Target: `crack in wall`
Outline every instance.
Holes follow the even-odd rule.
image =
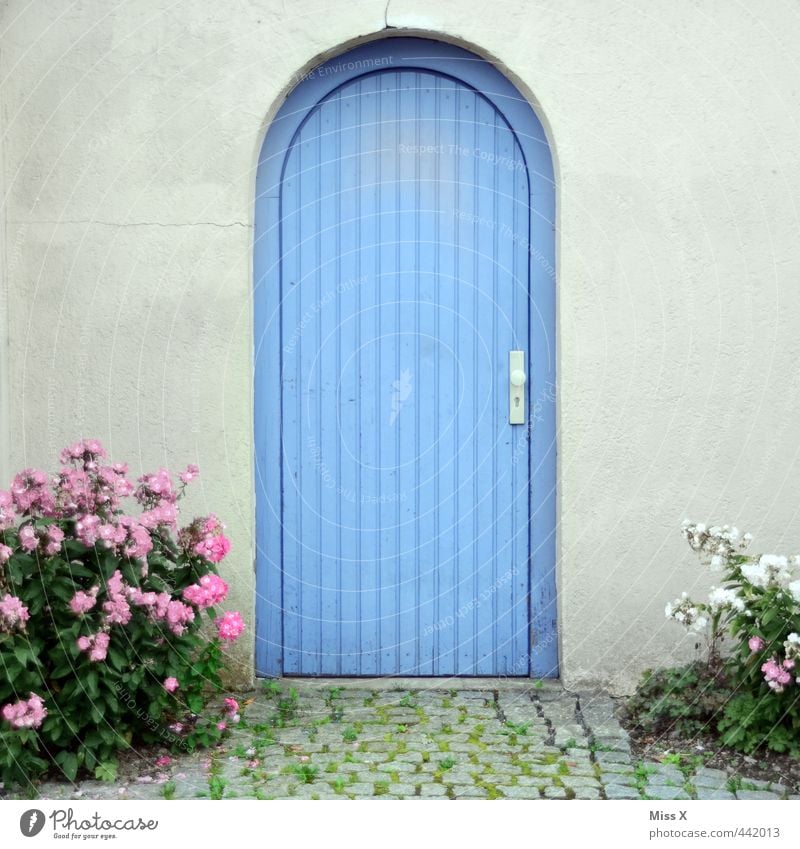
[[[168,228],[175,228],[205,226],[221,228],[242,227],[249,228],[253,227],[250,223],[240,222],[223,223],[210,221],[188,222],[115,222],[95,220],[41,220],[29,222],[33,224],[40,224],[57,225],[61,224],[76,225],[94,225],[123,228],[132,227],[145,227],[150,226]]]

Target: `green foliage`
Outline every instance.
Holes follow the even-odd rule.
[[[800,584],[797,558],[771,554],[752,556],[743,553],[753,537],[729,526],[709,526],[686,521],[681,529],[690,546],[711,568],[723,573],[705,602],[694,600],[685,593],[664,608],[667,616],[705,639],[708,651],[705,664],[697,663],[678,669],[647,673],[628,706],[629,714],[644,731],[659,733],[670,730],[684,736],[715,732],[724,745],[749,753],[761,748],[800,756],[800,676]]]
[[[635,693],[628,701],[625,707],[630,721],[642,731],[649,734],[660,735],[675,733],[683,738],[712,733],[730,695],[730,689],[721,678],[713,674],[705,663],[697,662],[683,667],[646,671]]]
[[[531,723],[517,723],[510,721],[505,721],[505,727],[501,729],[500,733],[502,734],[523,736],[527,734]]]
[[[306,763],[301,764],[296,764],[292,766],[292,771],[303,783],[310,784],[314,782],[319,772],[319,767]]]
[[[451,757],[447,757],[440,761],[439,762],[439,766],[442,771],[446,771],[452,768],[456,765],[457,761]]]
[[[24,630],[0,631],[0,706],[36,694],[43,696],[48,715],[39,729],[15,729],[0,720],[0,782],[29,788],[46,769],[71,781],[88,772],[103,780],[112,780],[119,752],[140,744],[160,744],[180,749],[213,744],[222,736],[215,723],[196,717],[204,709],[209,690],[219,690],[222,658],[218,641],[207,642],[200,632],[202,616],[198,614],[181,635],[173,634],[163,619],[156,621],[143,607],[132,605],[129,623],[111,626],[107,658],[97,663],[78,647],[77,639],[103,630],[101,604],[106,582],[118,569],[127,585],[145,592],[164,593],[179,599],[182,589],[215,569],[209,562],[181,551],[169,536],[152,530],[153,549],[147,556],[147,566],[99,547],[88,548],[71,537],[73,521],[59,520],[66,538],[60,555],[24,554],[13,529],[0,532],[0,541],[16,551],[0,569],[0,598],[7,591],[21,600],[30,612]],[[94,585],[101,588],[100,601],[92,612],[77,617],[69,608],[69,600],[80,590],[88,592]],[[180,681],[180,690],[171,695],[162,684],[170,676]],[[36,528],[52,524],[54,520],[40,519],[32,521]],[[177,734],[168,727],[180,720],[184,730]]]
[[[800,712],[797,704],[800,694],[792,691],[793,701],[776,696],[770,692],[757,695],[749,693],[738,693],[730,699],[717,726],[724,744],[749,753],[761,747],[780,753],[786,753],[796,757],[800,756]]]

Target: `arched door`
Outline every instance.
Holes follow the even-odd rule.
[[[272,123],[260,159],[257,186],[255,258],[255,416],[258,556],[257,668],[264,675],[557,675],[555,606],[554,269],[554,189],[550,153],[543,130],[527,102],[495,68],[465,50],[423,39],[393,38],[359,47],[313,70],[298,84]]]

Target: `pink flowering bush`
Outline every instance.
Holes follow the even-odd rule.
[[[719,687],[728,689],[730,696],[715,723],[724,743],[748,752],[762,746],[780,752],[800,753],[800,557],[769,554],[751,556],[745,553],[752,537],[728,526],[714,527],[686,522],[682,531],[691,547],[712,570],[720,574],[719,586],[712,588],[706,601],[693,601],[686,593],[665,607],[666,616],[707,639],[708,651],[707,664]]]
[[[130,480],[127,465],[107,461],[101,443],[84,439],[61,452],[61,469],[54,475],[28,468],[15,476],[8,490],[0,490],[0,756],[0,782],[28,783],[50,768],[73,780],[81,769],[105,776],[112,774],[118,751],[139,743],[166,743],[188,747],[216,742],[237,713],[226,701],[224,720],[201,716],[209,688],[219,690],[223,643],[235,641],[245,628],[240,615],[232,610],[219,616],[217,608],[227,597],[228,585],[216,572],[231,547],[217,516],[198,517],[182,528],[179,524],[179,501],[200,471],[192,465],[178,476],[178,484],[165,469]],[[212,623],[211,629],[200,629],[204,618]]]

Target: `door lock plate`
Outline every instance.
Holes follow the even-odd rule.
[[[525,371],[525,351],[513,350],[509,352],[509,424],[524,424],[526,420],[525,409],[525,385],[527,378]]]

